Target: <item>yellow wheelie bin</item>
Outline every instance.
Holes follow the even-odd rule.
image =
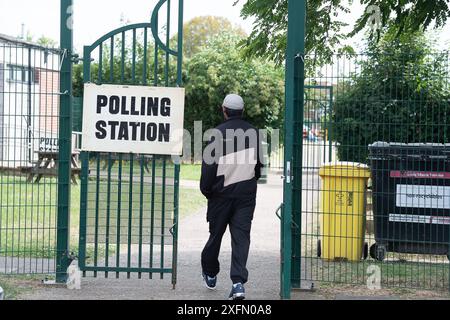
[[[351,162],[335,162],[324,165],[320,170],[319,174],[322,180],[321,197],[321,215],[320,219],[321,235],[321,239],[318,244],[318,255],[324,259],[331,260],[359,261],[363,258],[367,258],[368,252],[368,246],[364,243],[366,210],[366,193],[368,181],[370,177],[370,172],[369,167],[363,164]]]

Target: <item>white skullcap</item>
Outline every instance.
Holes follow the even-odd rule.
[[[223,106],[231,110],[243,110],[244,108],[244,102],[241,96],[234,94],[231,94],[227,95],[223,103]]]

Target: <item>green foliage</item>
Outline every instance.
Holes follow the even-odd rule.
[[[306,52],[316,56],[315,63],[320,65],[331,60],[332,54],[340,51],[352,53],[352,48],[342,45],[344,40],[363,30],[370,21],[371,13],[367,10],[358,20],[351,34],[346,34],[342,29],[349,24],[339,18],[338,13],[348,12],[353,0],[307,0]],[[241,13],[244,18],[254,17],[256,21],[254,30],[245,42],[240,43],[247,57],[257,56],[266,58],[275,61],[279,64],[283,63],[286,45],[288,6],[288,0],[246,0]],[[445,0],[430,1],[422,0],[359,0],[367,8],[372,5],[380,6],[382,27],[388,27],[394,25],[399,26],[398,33],[414,33],[422,28],[426,29],[434,22],[436,28],[444,26],[446,21],[450,14],[449,1]]]
[[[225,32],[235,33],[241,35],[242,37],[246,36],[245,32],[241,28],[233,26],[229,20],[223,17],[207,16],[200,17],[197,17],[184,24],[183,30],[184,44],[184,57],[188,59],[198,53],[212,39]]]
[[[73,96],[76,97],[83,97],[83,65],[84,64],[80,63],[73,66],[73,73],[72,77],[73,81]]]
[[[211,41],[209,45],[196,55],[187,63],[185,76],[186,96],[185,127],[193,134],[194,121],[202,120],[204,129],[213,128],[224,120],[220,108],[226,95],[230,93],[236,93],[242,96],[246,104],[245,117],[255,126],[261,128],[281,128],[283,123],[284,93],[284,80],[282,70],[271,63],[266,62],[260,59],[248,60],[243,60],[237,47],[240,37],[234,34],[224,34]]]
[[[404,33],[414,33],[420,30],[426,30],[434,23],[434,28],[440,28],[445,26],[447,20],[450,15],[450,0],[435,0],[431,1],[423,0],[406,0],[402,1],[394,0],[360,0],[361,3],[367,7],[374,5],[378,6],[380,9],[382,24],[384,26],[395,26],[397,29],[397,35]],[[366,11],[358,20],[353,31],[350,35],[353,35],[361,31],[367,24],[370,19],[371,12]]]
[[[256,19],[255,25],[253,31],[247,40],[241,42],[241,47],[246,57],[263,57],[274,61],[280,64],[284,62],[287,42],[288,6],[288,0],[247,0],[243,7],[241,14],[244,18],[253,17]],[[305,43],[306,51],[310,54],[316,54],[317,63],[329,60],[334,51],[334,48],[338,45],[345,39],[345,35],[341,32],[341,28],[348,25],[344,22],[337,20],[335,15],[338,10],[345,12],[350,12],[341,2],[350,2],[347,0],[308,0],[307,14],[308,18]],[[349,50],[346,46],[343,50]]]
[[[34,35],[29,31],[27,31],[24,40],[28,42],[35,43],[40,46],[50,48],[54,48],[58,46],[58,42],[55,40],[49,37],[47,37],[43,35],[36,39],[35,35]],[[23,38],[20,36],[16,37],[19,38]]]
[[[353,74],[347,82],[340,84],[334,107],[332,136],[334,141],[338,142],[338,158],[343,161],[367,162],[368,145],[378,141],[409,143],[448,143],[450,138],[450,127],[447,122],[450,117],[450,108],[448,53],[433,53],[430,45],[422,33],[406,34],[397,37],[398,30],[391,30],[377,43],[369,43],[367,59],[358,63],[361,72]]]
[[[42,36],[37,40],[37,44],[38,44],[45,47],[51,47],[53,48],[57,46],[58,45],[57,41],[54,40],[48,37]]]
[[[136,44],[136,53],[135,80],[133,80],[133,64],[131,39],[127,39],[124,49],[122,46],[122,40],[119,36],[115,39],[113,51],[114,55],[113,61],[112,72],[111,71],[111,46],[109,42],[105,43],[103,46],[102,69],[101,76],[103,83],[114,83],[139,84],[143,82],[144,66],[144,57],[143,34],[138,34]],[[223,33],[232,33],[244,37],[245,33],[241,28],[233,26],[230,21],[222,17],[205,16],[195,18],[184,24],[184,29],[183,33],[184,41],[184,58],[190,58],[200,51],[212,39]],[[155,81],[155,48],[153,43],[149,43],[147,50],[147,69],[146,82],[152,85]],[[82,97],[83,93],[83,66],[81,63],[74,66],[73,84],[75,97]],[[158,84],[165,83],[165,54],[162,50],[158,50]],[[91,82],[99,82],[100,77],[99,70],[100,67],[98,57],[91,65]],[[176,63],[173,58],[169,60],[169,83],[173,85],[176,81]],[[176,34],[170,41],[170,48],[176,48],[178,37]],[[122,50],[124,50],[123,69],[123,76],[122,73]]]

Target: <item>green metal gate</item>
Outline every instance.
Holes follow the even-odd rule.
[[[146,273],[151,279],[156,274],[162,279],[165,274],[172,274],[172,284],[176,284],[178,219],[179,165],[174,163],[170,156],[156,156],[148,155],[81,152],[82,174],[79,255],[79,265],[84,274],[91,273],[96,277],[99,272],[104,272],[106,278],[111,272],[118,278],[121,272],[127,274],[128,279],[134,273],[140,278]],[[105,35],[91,45],[84,48],[84,83],[165,86],[181,86],[183,14],[183,1],[160,0],[154,9],[150,23],[134,24],[117,29]],[[171,36],[171,17],[176,6],[178,13],[178,38],[175,42]],[[160,39],[159,24],[160,10],[165,10],[164,42]],[[176,51],[170,48],[176,44]]]

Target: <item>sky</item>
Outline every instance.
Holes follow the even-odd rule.
[[[76,51],[81,52],[83,45],[88,45],[92,43],[104,34],[124,24],[123,21],[134,23],[146,22],[150,20],[151,11],[157,0],[74,0],[74,44]],[[25,33],[30,32],[36,39],[44,35],[55,40],[59,40],[59,0],[0,0],[0,33],[20,37],[23,23],[25,27]],[[251,33],[253,20],[244,21],[240,16],[240,10],[245,0],[240,0],[237,6],[233,6],[234,0],[185,0],[184,20],[188,21],[197,16],[211,15],[226,17],[233,23],[242,27],[247,33]],[[363,12],[363,8],[356,0],[349,14],[343,15],[343,20],[352,24]],[[448,49],[450,41],[450,24],[438,35],[441,39],[442,49]],[[348,42],[356,47],[360,46],[362,34]],[[160,13],[164,15],[164,10]]]
[[[92,43],[104,34],[122,25],[122,19],[131,23],[149,22],[152,10],[157,0],[74,0],[74,46],[79,52],[83,45],[87,45]],[[0,0],[0,33],[15,36],[20,36],[22,28],[22,23],[25,24],[25,33],[29,32],[37,38],[43,35],[59,41],[59,0]],[[252,29],[252,21],[245,21],[239,17],[243,1],[234,7],[235,0],[185,0],[184,20],[188,21],[197,16],[212,15],[226,17],[235,24],[240,25],[248,34]],[[164,7],[161,12],[161,16],[164,15]]]

